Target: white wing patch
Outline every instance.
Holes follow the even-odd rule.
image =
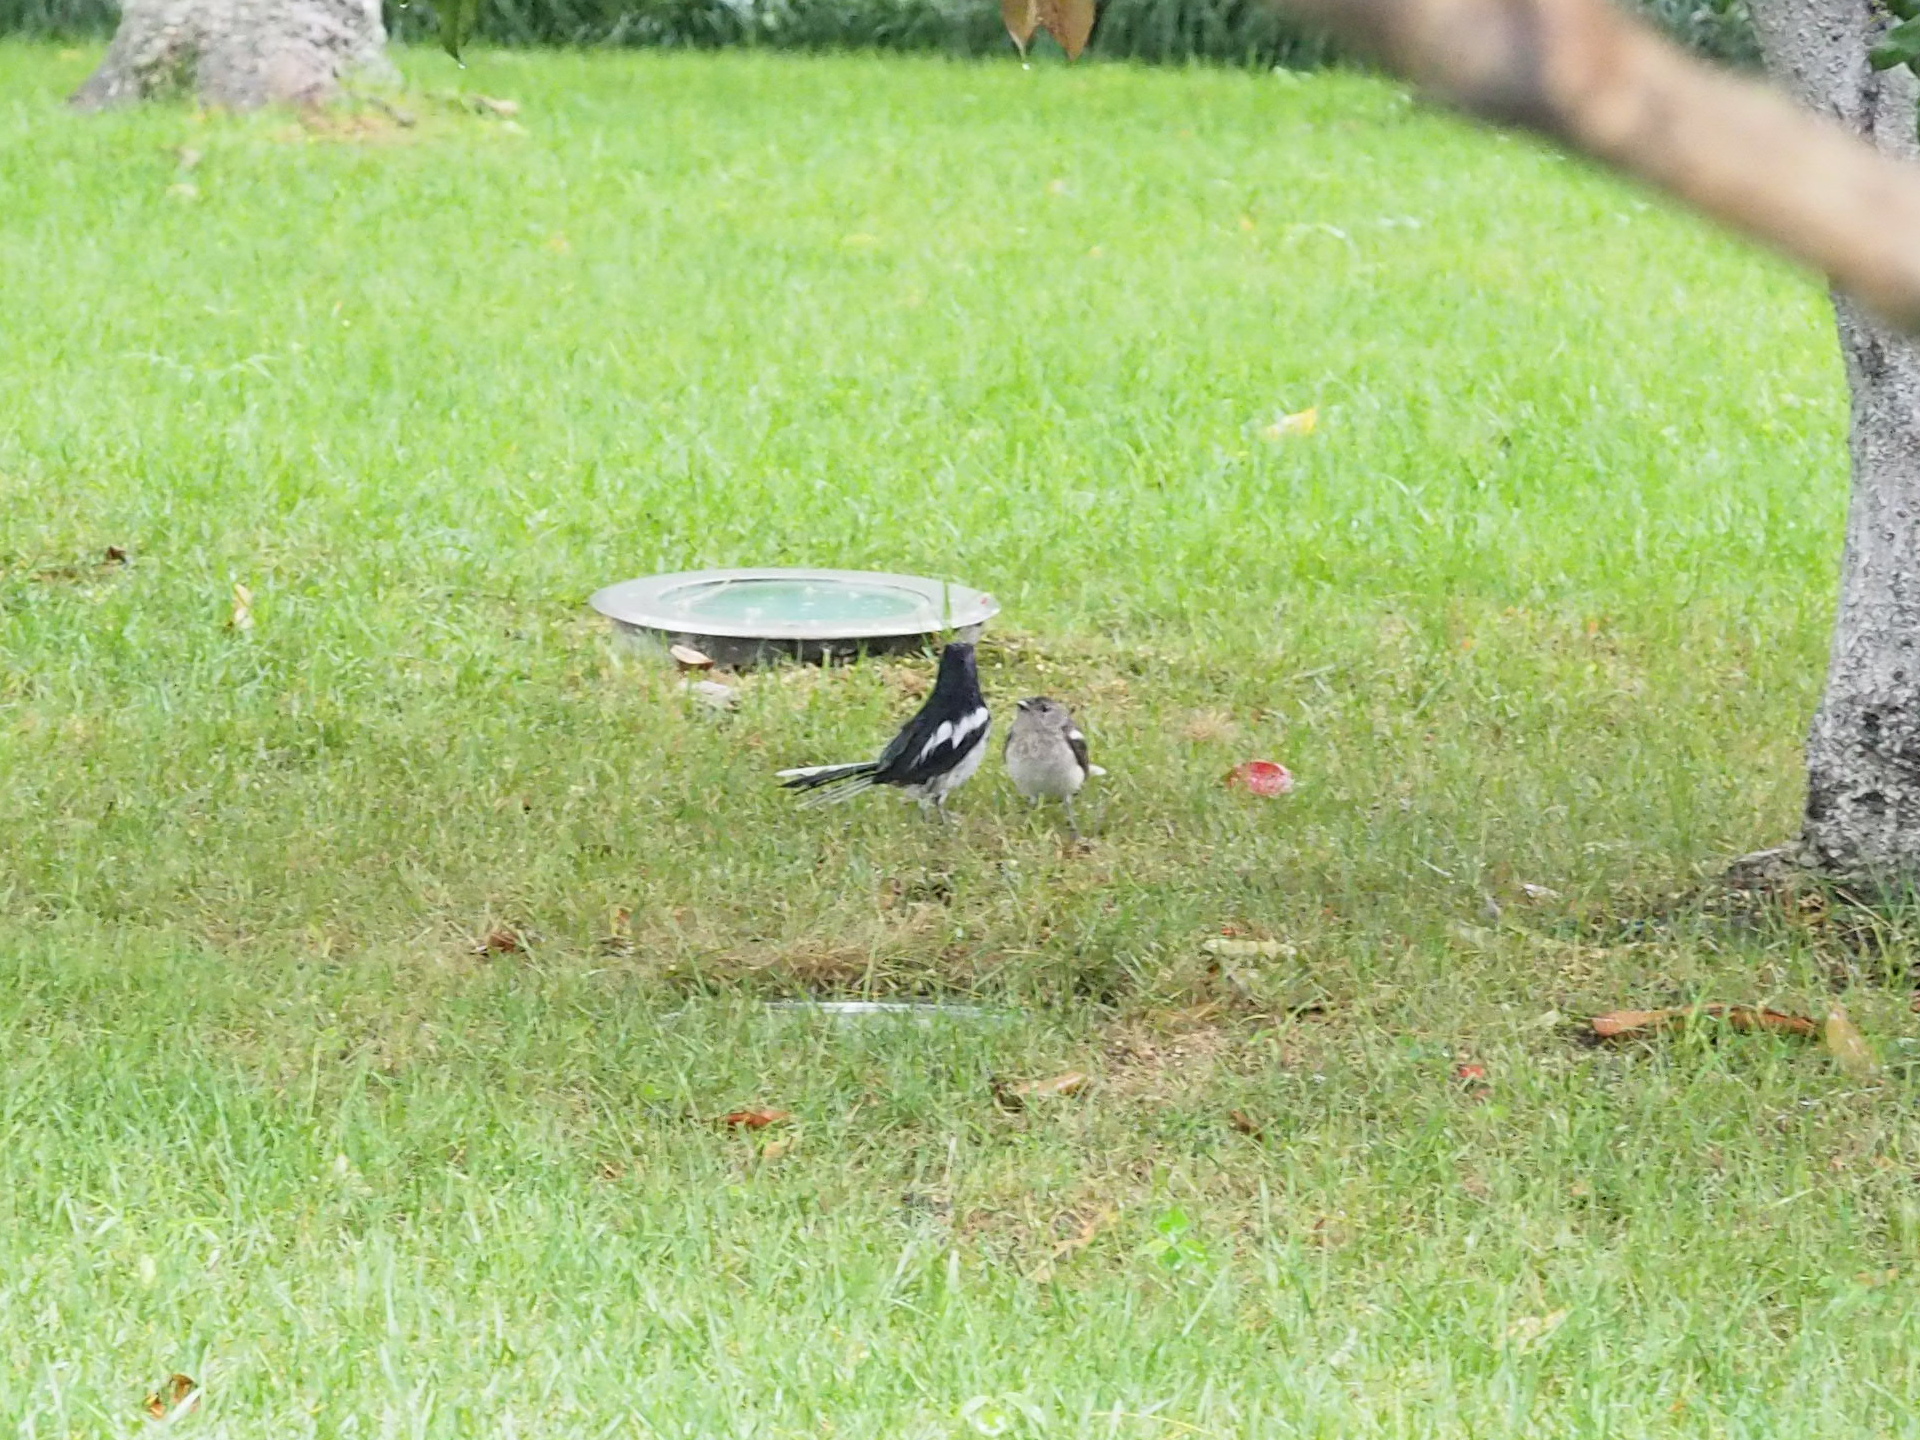
[[[925,762],[934,751],[951,742],[953,735],[953,727],[951,722],[943,721],[923,747],[918,758],[918,762]]]
[[[923,747],[916,763],[924,763],[937,750],[946,745],[957,751],[964,748],[969,737],[987,727],[990,721],[990,710],[985,706],[980,706],[956,722],[943,721]]]

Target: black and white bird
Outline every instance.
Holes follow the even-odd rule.
[[[1064,803],[1069,825],[1076,840],[1080,838],[1072,800],[1090,776],[1106,773],[1090,761],[1086,739],[1066,706],[1043,695],[1020,701],[1006,741],[1004,754],[1009,774],[1020,793],[1036,805],[1043,799],[1058,799]]]
[[[992,717],[980,687],[973,644],[956,641],[943,649],[937,680],[925,703],[874,761],[779,770],[778,777],[786,788],[816,792],[801,803],[809,807],[844,800],[878,785],[892,786],[943,814],[947,797],[978,770],[985,752]]]

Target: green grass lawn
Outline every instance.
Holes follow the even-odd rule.
[[[1818,690],[1844,509],[1843,390],[1819,288],[1572,163],[1429,113],[1390,86],[1350,77],[734,56],[406,56],[417,121],[65,114],[92,53],[0,46],[0,1428],[34,1438],[143,1433],[143,1396],[177,1370],[205,1386],[179,1430],[211,1436],[1846,1436],[1912,1434],[1920,1395],[1920,1135],[1905,1074],[1861,1086],[1804,1044],[1702,1033],[1610,1052],[1576,1045],[1571,1020],[1612,1006],[1740,998],[1818,1009],[1835,984],[1888,1057],[1920,1030],[1901,986],[1906,934],[1865,952],[1820,915],[1731,918],[1692,898],[1726,859],[1792,832],[1800,738]],[[743,562],[903,568],[984,586],[1006,605],[982,655],[989,694],[1068,699],[1110,771],[1082,803],[1096,842],[1079,854],[989,766],[942,830],[890,799],[796,814],[769,772],[872,751],[914,702],[923,661],[753,677],[732,719],[703,716],[655,666],[617,653],[582,602],[599,584],[659,569]],[[1007,1013],[995,1023],[837,1028],[759,1005],[802,994],[950,995]],[[1285,760],[1301,783],[1281,802],[1226,790],[1220,776],[1250,755]],[[1074,1068],[1085,1092],[1009,1114],[989,1087]],[[1278,953],[1224,967],[1201,947],[1225,928]],[[750,1104],[793,1112],[752,1137],[711,1122]],[[455,87],[519,102],[512,121],[450,105]],[[1276,417],[1313,407],[1315,431],[1269,438]]]

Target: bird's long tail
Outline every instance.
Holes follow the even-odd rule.
[[[776,773],[784,788],[814,792],[800,802],[802,808],[811,808],[846,800],[872,787],[874,783],[873,777],[879,767],[875,761],[847,764],[804,767],[782,770]]]

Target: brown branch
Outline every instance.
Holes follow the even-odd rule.
[[[1653,185],[1733,228],[1819,270],[1903,328],[1920,331],[1920,168],[1885,156],[1835,123],[1804,110],[1773,89],[1702,63],[1603,0],[1280,0],[1284,7],[1360,46],[1435,96],[1493,122],[1534,130]]]

